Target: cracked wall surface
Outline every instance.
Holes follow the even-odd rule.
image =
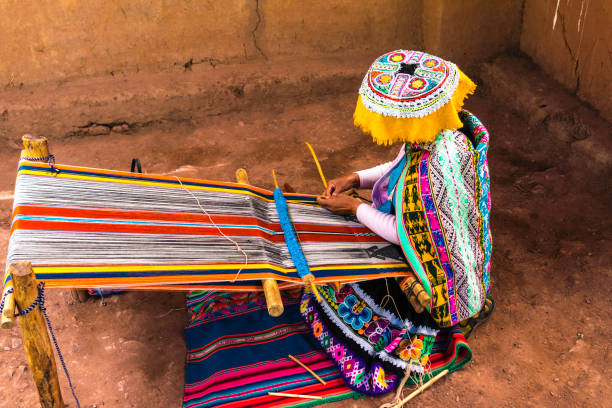
[[[462,65],[476,63],[508,48],[518,47],[520,23],[520,0],[462,0],[460,7],[455,0],[382,0],[366,2],[355,0],[198,0],[91,0],[87,1],[63,0],[1,0],[0,5],[0,88],[11,89],[46,83],[66,82],[87,77],[119,77],[139,73],[178,72],[211,70],[220,65],[229,65],[257,61],[274,61],[278,58],[304,59],[329,57],[353,61],[354,55],[372,58],[392,49],[424,49],[456,61]]]
[[[409,19],[411,15],[420,16],[423,0],[382,0],[375,2],[359,2],[352,0],[235,0],[231,1],[209,0],[180,0],[172,2],[165,0],[92,0],[85,2],[70,0],[37,0],[25,2],[18,0],[1,0],[0,5],[0,87],[10,88],[96,76],[118,76],[137,73],[176,72],[209,69],[221,64],[234,64],[285,56],[305,58],[371,53],[373,57],[393,47],[422,47],[422,38],[419,18]]]
[[[527,54],[546,72],[583,100],[594,106],[606,120],[612,121],[612,3],[608,0],[526,0],[523,15],[523,24],[520,43],[521,50]]]
[[[424,40],[425,49],[434,54],[442,56],[463,67],[484,62],[492,56],[509,49],[518,48],[521,28],[521,14],[523,0],[438,0],[426,2],[423,12]]]
[[[0,6],[0,86],[11,87],[94,76],[117,76],[142,72],[182,71],[197,63],[210,67],[218,63],[230,63],[243,62],[258,55],[250,32],[255,25],[253,0],[216,1],[116,0],[37,0],[25,2],[17,0],[2,0]]]

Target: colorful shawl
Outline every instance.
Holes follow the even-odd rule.
[[[442,131],[433,142],[407,148],[407,163],[401,175],[395,199],[396,218],[402,250],[424,288],[431,297],[430,313],[440,326],[449,327],[472,316],[482,308],[490,285],[491,236],[489,214],[491,207],[488,166],[486,157],[489,141],[489,134],[477,117],[464,110],[460,115],[464,125],[461,131]]]

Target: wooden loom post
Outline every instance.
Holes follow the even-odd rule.
[[[65,406],[62,398],[53,351],[42,312],[40,307],[36,307],[31,312],[19,317],[23,341],[29,366],[35,383],[38,390],[41,406],[45,408],[61,408]],[[32,304],[38,296],[37,284],[31,263],[27,261],[14,262],[9,266],[15,297],[15,301],[21,311]]]
[[[21,152],[21,158],[39,159],[44,158],[49,156],[48,142],[46,138],[42,136],[36,136],[28,134],[22,136],[22,140],[24,148]],[[87,291],[72,288],[70,291],[72,298],[77,302],[84,302],[87,298]]]
[[[268,312],[270,316],[277,317],[281,315],[285,311],[277,281],[273,279],[263,279],[262,284],[267,306]],[[250,184],[248,178],[248,174],[246,170],[242,168],[236,169],[236,179],[238,183],[245,184]]]
[[[21,152],[21,158],[26,158],[39,159],[50,156],[49,155],[48,145],[46,137],[35,136],[28,134],[22,135],[22,141],[24,148]],[[13,294],[9,294],[6,298],[1,320],[1,327],[6,329],[12,327],[14,323],[14,319],[15,303]]]
[[[431,304],[431,299],[422,286],[412,273],[411,276],[407,277],[401,282],[400,286],[402,290],[405,294],[413,307],[418,314],[422,312]]]

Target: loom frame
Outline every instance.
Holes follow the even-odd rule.
[[[54,354],[42,311],[39,307],[34,307],[32,311],[19,317],[22,336],[28,362],[39,396],[41,406],[45,408],[64,408],[65,406],[61,393]],[[19,261],[8,265],[14,292],[7,294],[0,324],[3,329],[11,329],[14,325],[16,308],[24,310],[34,303],[38,296],[38,284],[31,263],[27,261]],[[21,158],[39,161],[52,160],[48,147],[48,143],[45,137],[26,134],[22,138],[24,148],[21,152]],[[278,283],[273,279],[263,279],[262,284],[268,311],[272,317],[280,316],[284,310]],[[429,304],[430,299],[423,299],[418,295],[423,292],[422,287],[413,275],[404,282],[402,289],[415,309],[422,310]],[[75,302],[83,302],[88,298],[87,290],[71,288],[70,292]],[[249,185],[248,175],[245,169],[236,169],[236,179],[238,183]],[[315,293],[313,278],[310,274],[310,281],[304,281],[307,287],[312,286]]]

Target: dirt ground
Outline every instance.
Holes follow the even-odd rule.
[[[611,222],[609,177],[588,171],[573,159],[570,144],[556,142],[542,123],[529,128],[521,118],[487,97],[474,96],[466,104],[492,132],[489,160],[492,182],[494,255],[492,273],[492,293],[498,305],[490,321],[475,332],[469,342],[473,351],[473,362],[444,379],[413,401],[412,406],[571,407],[593,407],[610,406],[610,255]],[[280,182],[290,182],[299,192],[318,193],[323,189],[304,142],[309,141],[315,147],[326,175],[332,177],[374,165],[395,157],[397,147],[378,147],[352,126],[351,116],[356,94],[351,93],[310,100],[301,105],[265,105],[246,110],[212,117],[196,123],[168,123],[107,135],[50,140],[51,149],[60,163],[127,170],[133,157],[140,157],[145,171],[233,181],[235,168],[246,167],[253,185],[272,187],[271,169],[276,169]],[[82,304],[71,304],[69,291],[49,290],[46,304],[82,407],[180,407],[183,392],[185,345],[182,326],[186,323],[183,293],[130,292],[106,298],[106,307],[93,298]],[[0,333],[0,407],[36,407],[38,398],[26,362],[18,327]],[[0,237],[0,261],[6,257],[11,201],[19,147],[16,137],[14,145],[0,152]],[[383,397],[333,403],[329,407],[376,407],[389,399]],[[63,373],[59,373],[67,406],[75,407]]]

